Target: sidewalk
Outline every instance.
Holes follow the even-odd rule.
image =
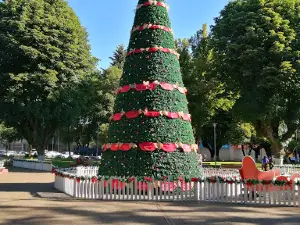
[[[231,225],[251,224],[294,225],[299,224],[300,218],[300,208],[287,208],[271,207],[266,209],[265,207],[250,207],[239,205],[215,204],[208,204],[204,202],[187,203],[181,202],[160,203],[148,202],[122,202],[92,201],[74,200],[67,196],[56,191],[53,187],[54,176],[48,173],[16,169],[10,170],[10,173],[0,176],[0,224],[25,224],[36,225],[40,224],[45,225],[94,224],[115,224],[113,225],[142,224],[160,225],[169,224],[187,225],[202,224],[218,224]]]

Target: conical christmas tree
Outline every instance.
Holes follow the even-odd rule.
[[[200,173],[197,157],[197,149],[191,125],[191,118],[188,111],[188,104],[180,70],[178,55],[175,50],[175,44],[168,13],[168,8],[164,0],[155,1],[147,0],[139,0],[136,13],[123,74],[117,94],[114,111],[111,120],[107,142],[104,147],[99,174],[104,176],[151,177],[158,179],[165,177],[176,180],[180,177],[187,179],[194,177],[199,177]]]

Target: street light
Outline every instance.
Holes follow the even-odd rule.
[[[100,122],[97,122],[97,126],[98,124],[97,129],[97,141],[96,146],[97,144],[96,158],[98,158],[99,146],[99,128]]]
[[[213,123],[214,131],[214,149],[215,163],[215,169],[217,166],[216,159],[217,161],[216,156],[216,129],[217,123]]]

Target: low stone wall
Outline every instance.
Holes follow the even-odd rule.
[[[13,166],[15,167],[29,169],[35,170],[46,171],[51,172],[52,170],[52,163],[50,162],[34,160],[15,159],[14,159],[13,162]]]

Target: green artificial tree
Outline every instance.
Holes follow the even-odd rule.
[[[193,134],[186,95],[179,64],[178,55],[175,49],[175,42],[168,14],[168,8],[164,0],[156,1],[139,0],[137,8],[123,73],[117,93],[114,109],[109,128],[108,137],[104,146],[99,174],[104,176],[147,177],[152,177],[156,179],[161,179],[165,177],[175,180],[180,177],[187,180],[200,175],[200,166],[198,165],[197,148]]]

